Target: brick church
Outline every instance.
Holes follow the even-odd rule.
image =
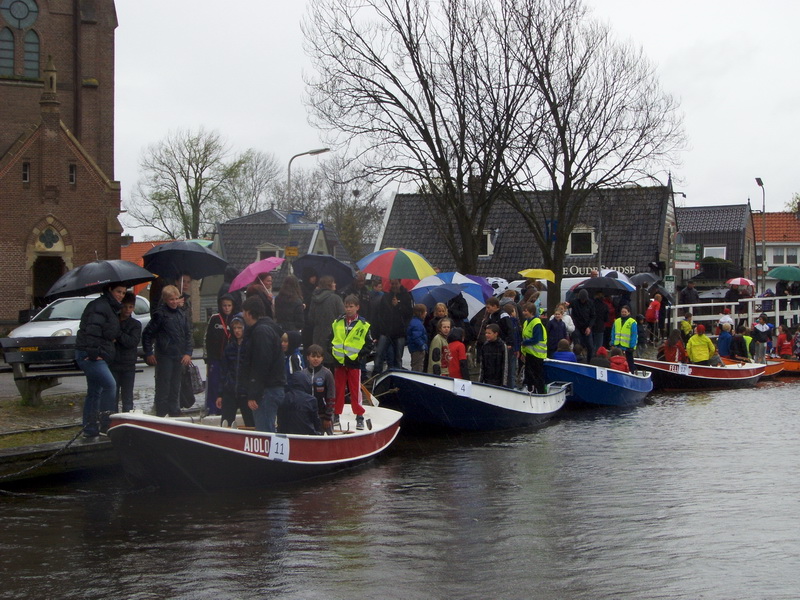
[[[44,294],[60,275],[72,268],[96,259],[120,258],[120,187],[114,176],[114,52],[117,21],[114,0],[3,0],[0,4],[0,216],[0,290],[0,323],[15,322],[20,311],[43,305]]]

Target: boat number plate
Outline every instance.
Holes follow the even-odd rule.
[[[459,379],[454,379],[454,387],[453,391],[455,395],[469,397],[471,396],[471,381],[467,380]]]
[[[681,363],[675,364],[670,365],[670,371],[682,375],[691,375],[691,371],[689,365]]]
[[[288,437],[278,435],[274,435],[271,441],[269,455],[269,459],[280,461],[289,461],[289,449],[290,441]]]
[[[270,437],[264,436],[255,437],[247,436],[244,439],[244,443],[243,448],[244,452],[261,455],[271,460],[282,461],[289,461],[290,439],[284,435],[275,434]]]
[[[605,368],[598,368],[596,372],[596,379],[600,381],[607,381],[607,369]]]

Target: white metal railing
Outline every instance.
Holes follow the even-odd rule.
[[[692,311],[694,324],[704,323],[710,332],[708,325],[715,325],[725,308],[729,308],[734,321],[743,320],[751,326],[762,313],[767,315],[769,322],[776,324],[790,323],[795,325],[800,317],[800,310],[791,310],[792,299],[796,304],[800,304],[800,295],[794,296],[768,297],[758,297],[742,299],[735,302],[716,301],[693,304],[681,304],[669,306],[667,318],[671,320],[671,325],[666,326],[668,330],[675,328],[682,319],[687,310]],[[740,312],[738,309],[740,304],[746,304],[746,310]],[[765,304],[768,308],[771,301],[771,310],[764,310]],[[698,314],[698,312],[710,312],[710,314]]]

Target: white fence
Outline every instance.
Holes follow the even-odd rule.
[[[673,305],[668,307],[666,328],[668,332],[677,327],[687,310],[692,312],[694,325],[703,323],[709,332],[712,331],[724,309],[729,308],[731,312],[731,316],[737,324],[744,323],[751,327],[762,313],[767,315],[769,322],[777,325],[786,323],[792,326],[796,326],[800,317],[800,309],[791,310],[793,301],[796,306],[800,306],[800,296],[784,296],[765,298],[759,297],[743,299],[736,302],[715,301],[706,303]],[[741,304],[744,310],[738,309]]]

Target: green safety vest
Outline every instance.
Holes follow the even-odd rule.
[[[353,361],[358,360],[359,353],[364,346],[370,326],[365,320],[359,318],[354,323],[351,329],[348,332],[345,323],[345,319],[337,319],[332,325],[333,330],[332,355],[340,364],[344,365],[347,358]]]
[[[622,321],[622,317],[620,317],[614,321],[613,333],[614,345],[626,348],[631,348],[632,334],[633,325],[637,322],[632,317],[628,317],[624,324]]]
[[[750,351],[752,340],[753,339],[751,336],[743,335],[745,342],[748,360],[752,360],[752,356]]]
[[[522,334],[523,340],[532,338],[535,327],[537,326],[541,327],[543,339],[532,345],[523,345],[521,349],[523,354],[529,354],[542,359],[547,358],[547,332],[539,317],[534,317],[525,323]]]

